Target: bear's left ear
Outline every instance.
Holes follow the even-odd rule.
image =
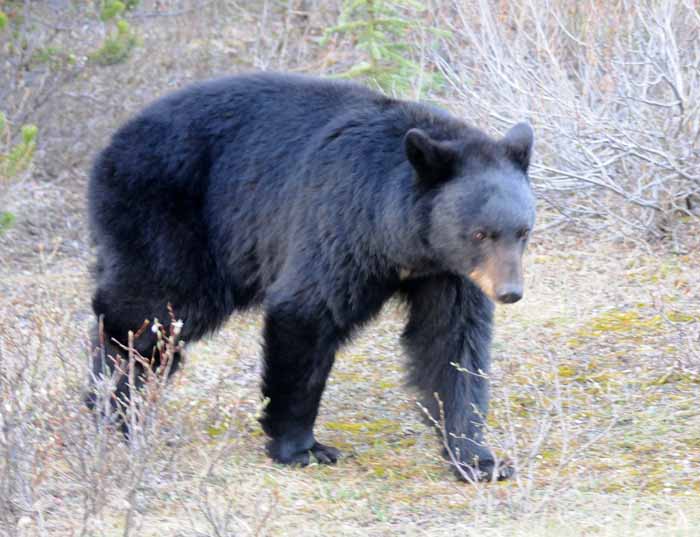
[[[534,133],[532,127],[527,123],[522,122],[517,124],[507,132],[502,141],[506,148],[509,157],[526,172],[529,166],[530,162],[534,137]]]
[[[459,156],[458,152],[450,142],[436,140],[432,138],[423,130],[416,128],[412,128],[405,134],[404,141],[406,156],[418,175],[419,180],[428,183],[437,183],[448,179],[452,174]]]

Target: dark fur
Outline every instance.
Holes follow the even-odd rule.
[[[493,233],[493,242],[520,256],[525,242],[513,239],[519,229],[533,225],[534,207],[526,173],[531,141],[494,140],[434,107],[391,99],[357,85],[298,76],[254,74],[201,83],[158,100],[121,128],[95,162],[89,188],[90,223],[98,248],[97,288],[93,300],[94,313],[104,319],[105,353],[117,354],[111,338],[122,342],[148,318],[168,319],[167,303],[184,322],[181,338],[192,342],[220,326],[233,311],[261,304],[265,309],[263,394],[270,399],[261,423],[271,440],[267,450],[277,462],[305,464],[311,451],[321,462],[334,462],[338,452],[315,441],[312,429],[336,349],[398,292],[409,304],[411,316],[402,339],[411,360],[412,378],[435,413],[434,392],[444,401],[447,427],[459,437],[449,440],[462,462],[490,471],[494,458],[480,441],[488,399],[487,381],[477,372],[488,372],[493,303],[466,275],[493,257],[485,243],[472,240],[475,228]],[[153,356],[154,338],[149,330],[135,344],[143,356]],[[103,373],[103,359],[95,358],[95,375]],[[449,363],[456,362],[475,375],[461,373]],[[123,381],[117,395],[128,398],[128,388]]]

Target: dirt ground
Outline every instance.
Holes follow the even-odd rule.
[[[196,25],[175,16],[167,22],[147,20],[139,27],[143,41],[127,64],[86,70],[40,111],[41,141],[31,173],[7,187],[4,209],[16,214],[16,224],[0,238],[0,378],[3,427],[0,438],[6,457],[1,466],[0,534],[15,535],[452,535],[511,536],[649,535],[692,536],[700,529],[700,251],[676,253],[667,245],[617,241],[568,227],[552,227],[535,234],[526,261],[526,296],[519,304],[498,308],[492,377],[493,401],[488,439],[501,455],[514,461],[518,475],[510,482],[474,486],[457,482],[439,456],[439,437],[421,421],[414,394],[404,386],[403,355],[397,341],[406,316],[401,304],[389,303],[380,317],[339,353],[317,424],[317,437],[342,449],[344,456],[337,466],[291,469],[272,464],[264,454],[264,437],[254,417],[259,408],[260,313],[235,316],[215,337],[190,347],[185,368],[148,408],[153,414],[143,435],[129,445],[95,427],[80,401],[86,378],[91,285],[89,269],[93,254],[86,229],[84,192],[90,160],[118,123],[159,94],[197,78],[267,65],[263,61],[243,62],[246,51],[268,49],[238,25],[226,26],[205,18]],[[543,204],[540,223],[550,220]]]

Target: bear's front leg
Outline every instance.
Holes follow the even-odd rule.
[[[445,448],[445,454],[450,462],[458,464],[457,476],[464,479],[485,481],[506,479],[514,473],[512,467],[503,464],[497,465],[493,454],[483,442],[483,434],[489,399],[488,373],[489,369],[493,305],[479,289],[466,279],[455,276],[444,275],[405,282],[404,294],[410,306],[409,320],[401,339],[410,359],[411,379],[423,395],[423,403],[430,414],[437,421],[444,420],[449,451]],[[442,404],[444,415],[440,415],[436,394]]]
[[[334,327],[320,308],[313,311],[305,304],[282,302],[267,307],[264,332],[264,355],[263,396],[268,399],[261,422],[264,430],[270,439],[267,445],[268,455],[278,463],[306,466],[312,453],[319,463],[331,464],[336,462],[340,454],[337,449],[320,443],[315,440],[313,429],[326,381],[332,367],[339,339]]]

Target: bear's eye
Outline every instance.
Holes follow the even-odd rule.
[[[522,240],[524,240],[528,238],[530,231],[530,230],[526,228],[521,228],[517,233],[517,237]]]
[[[473,236],[474,240],[479,241],[479,242],[485,240],[486,238],[486,233],[483,231],[477,231],[475,232],[474,232],[472,236]]]

